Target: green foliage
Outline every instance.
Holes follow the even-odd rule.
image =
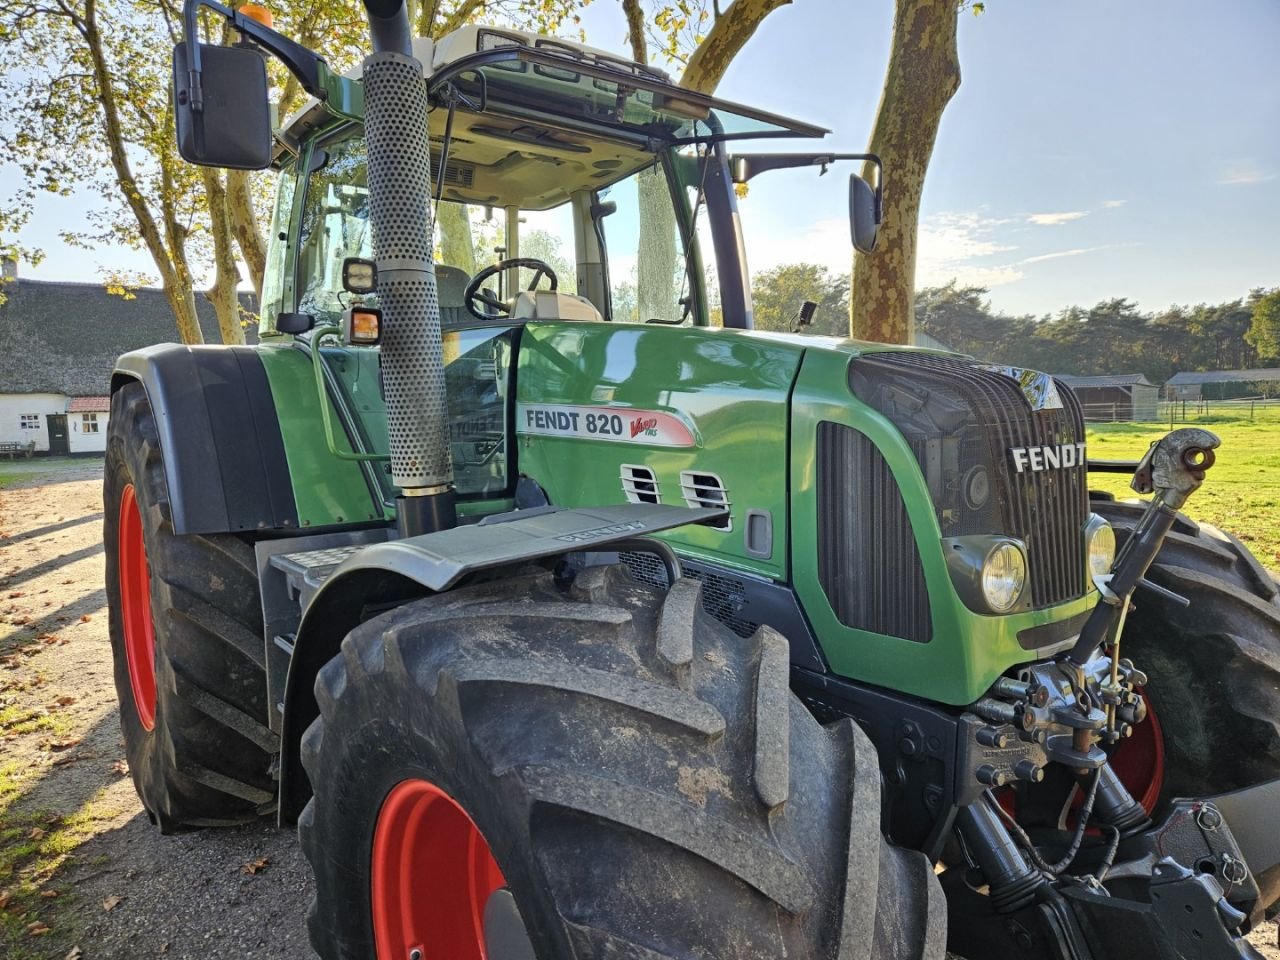
[[[1252,291],[1247,304],[1252,314],[1251,326],[1244,339],[1269,363],[1280,364],[1280,287],[1269,291],[1259,289]]]
[[[1066,374],[1093,375],[1141,372],[1158,385],[1178,371],[1242,369],[1255,366],[1270,355],[1262,344],[1272,345],[1264,330],[1280,331],[1280,321],[1268,328],[1270,301],[1258,290],[1250,299],[1188,307],[1176,305],[1156,314],[1145,313],[1124,297],[1103,301],[1090,308],[1072,307],[1050,317],[1013,317],[992,311],[985,287],[962,287],[954,282],[942,287],[929,288],[916,293],[915,307],[917,328],[956,350],[996,361]]]
[[[804,328],[802,332],[844,337],[848,335],[849,317],[849,284],[847,276],[833,276],[825,266],[807,263],[781,265],[762,272],[755,277],[752,286],[756,329],[774,331],[791,331],[801,303],[807,300],[817,303],[812,325]]]

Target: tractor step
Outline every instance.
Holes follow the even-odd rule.
[[[339,565],[360,550],[364,545],[346,545],[299,552],[273,555],[270,559],[271,566],[285,574],[290,591],[300,600],[300,607],[305,610],[315,593]]]

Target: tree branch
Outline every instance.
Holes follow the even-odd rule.
[[[710,31],[690,56],[680,81],[681,86],[707,94],[713,93],[733,60],[767,16],[779,7],[789,4],[792,0],[736,0],[722,13],[718,13]]]

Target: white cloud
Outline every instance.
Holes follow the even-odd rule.
[[[1026,220],[1034,225],[1053,226],[1081,219],[1087,216],[1087,211],[1068,211],[1066,212],[1038,213],[1029,215]]]
[[[1127,202],[1127,200],[1121,199],[1111,199],[1102,201],[1102,207],[1106,209],[1115,209],[1124,206]]]
[[[996,227],[1009,223],[1008,219],[990,218],[977,213],[944,213],[922,219],[919,229],[917,256],[917,286],[936,286],[955,280],[961,284],[991,287],[1009,284],[1021,279],[1022,273],[1015,264],[979,264],[972,261],[1012,251],[1013,247],[994,238]]]
[[[1276,171],[1266,171],[1255,162],[1251,160],[1239,160],[1227,165],[1217,180],[1218,184],[1227,185],[1249,186],[1275,179],[1278,175]]]
[[[1107,245],[1103,246],[1098,246],[1082,248],[1077,248],[1033,256],[1019,261],[1022,264],[1032,264],[1067,257],[1073,257],[1105,249],[1112,245]]]

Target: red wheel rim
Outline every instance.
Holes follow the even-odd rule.
[[[126,658],[135,709],[142,727],[149,731],[154,728],[156,701],[154,625],[152,620],[149,571],[143,536],[142,522],[133,484],[124,488],[120,503],[118,523],[118,558],[120,599]]]
[[[1163,786],[1165,763],[1164,739],[1160,722],[1150,698],[1146,697],[1147,715],[1144,721],[1135,725],[1133,735],[1118,744],[1110,759],[1109,764],[1130,793],[1150,815],[1155,809]]]
[[[490,894],[507,885],[485,838],[464,810],[446,792],[423,780],[405,780],[393,788],[383,802],[374,831],[371,872],[372,919],[378,960],[407,960],[417,950],[422,960],[486,960],[483,917]]]

